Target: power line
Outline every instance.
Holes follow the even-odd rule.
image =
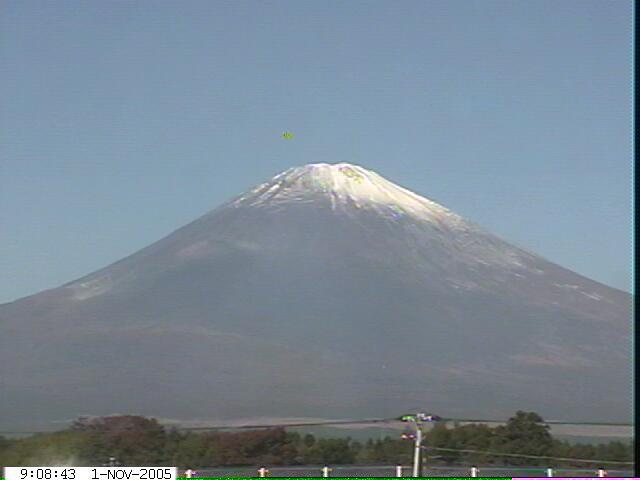
[[[244,425],[234,426],[221,426],[199,427],[186,427],[182,428],[178,427],[175,429],[180,430],[194,431],[201,430],[212,430],[235,429],[250,429],[273,428],[295,427],[312,426],[350,425],[364,424],[381,423],[399,422],[398,418],[391,418],[385,419],[378,418],[374,419],[354,420],[342,420],[328,421],[308,422],[269,424]]]
[[[560,421],[553,420],[549,421],[544,420],[541,422],[534,422],[543,425],[575,425],[582,426],[580,425],[589,426],[618,426],[633,427],[634,423],[610,422],[582,422]],[[484,419],[478,419],[458,418],[448,417],[446,418],[442,418],[441,422],[480,423],[508,423],[508,420]]]
[[[269,424],[229,425],[216,425],[197,427],[185,427],[166,425],[159,425],[158,427],[146,428],[136,428],[137,431],[144,430],[156,430],[160,428],[174,429],[180,431],[203,431],[226,430],[253,430],[273,428],[288,428],[312,426],[353,425],[389,423],[395,423],[400,422],[400,418],[390,418],[355,419],[343,420],[333,420],[310,422],[300,422]],[[541,425],[609,426],[609,427],[620,426],[631,427],[634,425],[627,423],[605,422],[576,422],[556,421],[550,421],[534,422]],[[439,423],[448,423],[452,422],[481,424],[486,423],[495,423],[506,424],[509,420],[483,419],[477,419],[446,417],[441,419]],[[0,434],[21,435],[28,435],[48,433],[55,433],[55,431],[0,431]],[[124,428],[122,429],[111,429],[108,431],[126,431],[131,429]]]
[[[156,427],[134,428],[122,428],[108,429],[109,432],[120,431],[128,431],[132,430],[141,431],[147,430],[152,431],[162,428],[173,429],[180,431],[202,431],[225,430],[251,430],[275,428],[314,426],[349,425],[365,424],[399,422],[398,418],[388,418],[386,419],[378,418],[373,419],[351,420],[342,420],[307,422],[268,424],[232,425],[216,425],[197,427],[185,427],[166,425],[159,425]],[[33,434],[56,433],[60,431],[0,431],[0,434],[25,435]],[[92,431],[89,429],[84,431]]]
[[[260,429],[313,426],[354,425],[385,423],[400,423],[399,418],[373,418],[371,419],[362,419],[288,423],[243,425],[216,425],[204,427],[173,427],[179,431],[204,431],[227,430],[256,430]],[[633,465],[635,462],[629,462],[572,458],[518,454],[485,451],[470,449],[462,449],[422,446],[421,449],[468,453],[474,453],[497,456],[503,456],[538,459],[543,459],[589,463],[608,464]],[[631,426],[630,424],[595,422],[578,422],[544,421],[535,423],[542,424],[606,426]],[[476,419],[442,418],[441,422],[492,423],[507,423],[507,421],[498,420]],[[60,433],[60,431],[26,431],[16,432],[4,431],[0,434],[25,435]],[[159,425],[155,428],[109,429],[108,432],[149,430],[148,431],[160,430],[170,426]],[[98,430],[84,430],[79,433],[102,433]]]
[[[587,463],[631,465],[635,462],[610,461],[608,460],[598,460],[584,459],[570,458],[547,456],[542,456],[519,454],[515,454],[495,452],[483,451],[468,449],[461,449],[437,447],[424,446],[421,448],[428,450],[436,450],[456,452],[475,453],[497,456],[504,456],[528,458],[543,459],[569,461],[582,462]]]

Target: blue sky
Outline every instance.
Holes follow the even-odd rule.
[[[19,1],[4,1],[0,15],[0,303],[63,284],[132,253],[288,167],[317,162],[352,162],[376,171],[386,178],[436,201],[515,244],[584,275],[615,287],[630,291],[632,160],[631,88],[632,2],[619,0],[455,1],[332,1]],[[279,137],[287,129],[297,136],[290,142]]]

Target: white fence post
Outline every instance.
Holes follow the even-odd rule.
[[[329,477],[329,473],[331,470],[328,466],[324,466],[322,469],[322,476],[326,478],[327,477]]]
[[[396,468],[396,477],[398,478],[402,477],[402,472],[403,468],[402,465],[397,465]]]
[[[547,472],[547,477],[553,477],[553,468],[549,467],[548,469],[547,467],[546,474]]]
[[[269,470],[264,467],[262,467],[258,469],[259,477],[266,477],[269,471]]]
[[[478,468],[476,466],[472,466],[471,469],[471,477],[477,477],[478,475]]]
[[[599,468],[598,471],[598,477],[605,477],[607,472],[606,472],[604,468]]]

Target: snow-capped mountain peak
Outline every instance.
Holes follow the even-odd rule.
[[[359,208],[383,209],[385,213],[407,214],[424,219],[448,220],[457,223],[463,219],[439,204],[395,184],[376,173],[363,167],[347,163],[330,164],[326,163],[317,163],[289,169],[277,175],[267,182],[263,183],[235,201],[236,205],[264,206],[283,203],[311,201],[319,195],[329,197],[334,208],[348,203]]]
[[[460,415],[504,415],[525,406],[547,417],[630,419],[630,296],[580,276],[507,243],[435,203],[397,186],[363,167],[341,163],[308,165],[286,171],[236,200],[226,203],[132,255],[63,286],[0,306],[0,409],[5,429],[30,430],[61,417],[72,418],[90,408],[94,411],[134,411],[174,418],[186,415],[246,421],[246,414],[273,418],[291,415],[347,418],[358,415],[383,416],[426,402],[435,410]]]

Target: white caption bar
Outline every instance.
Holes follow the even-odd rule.
[[[5,480],[176,480],[177,476],[177,467],[4,467],[4,476]]]

